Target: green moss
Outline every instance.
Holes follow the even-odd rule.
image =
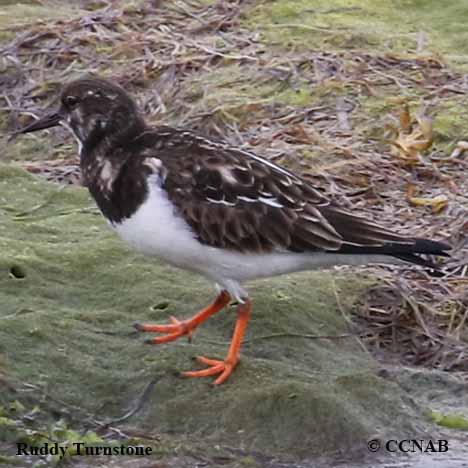
[[[0,1],[1,10],[0,11],[0,27],[1,33],[0,40],[13,38],[15,34],[7,29],[41,19],[55,19],[69,17],[70,14],[78,14],[80,10],[75,6],[69,3],[61,5],[56,4],[48,6],[40,4],[40,2],[14,1],[6,0]]]
[[[105,419],[122,415],[133,404],[149,381],[157,377],[156,387],[141,411],[128,423],[146,431],[166,434],[171,440],[188,439],[197,444],[241,446],[270,453],[323,454],[361,444],[379,427],[382,432],[401,427],[394,414],[412,414],[400,399],[397,387],[385,395],[378,390],[381,381],[374,375],[374,364],[354,339],[313,339],[317,335],[332,335],[346,332],[346,325],[342,313],[349,309],[369,281],[348,276],[344,279],[327,273],[290,275],[253,284],[250,288],[254,303],[254,312],[248,329],[241,362],[231,380],[219,388],[210,388],[209,379],[180,379],[174,372],[195,367],[190,358],[194,355],[225,356],[234,320],[233,307],[221,313],[202,326],[190,344],[183,340],[164,346],[144,346],[142,336],[132,331],[131,322],[164,322],[173,314],[183,318],[208,302],[215,292],[203,280],[126,250],[97,214],[85,190],[59,187],[39,180],[14,167],[0,166],[0,356],[6,376],[18,387],[22,381],[33,384],[36,390],[27,394],[27,402],[55,401],[55,411],[60,411],[60,405],[70,406]],[[7,391],[0,394],[0,404],[5,405],[21,397]],[[335,298],[340,297],[340,310]]]
[[[313,96],[310,89],[304,89],[289,89],[282,92],[278,94],[274,99],[280,102],[290,105],[299,107],[309,105],[313,100]]]
[[[263,105],[279,103],[296,106],[304,106],[310,104],[313,98],[311,87],[303,80],[292,89],[287,83],[273,77],[262,75],[259,69],[249,66],[232,63],[223,65],[209,73],[191,79],[189,85],[191,104],[197,107],[226,113],[242,121],[252,109],[257,110]]]
[[[18,459],[18,457],[11,457],[0,455],[0,466],[24,466],[22,460]]]
[[[463,1],[450,2],[442,8],[437,0],[398,0],[391,2],[384,0],[336,0],[332,2],[325,0],[278,0],[257,5],[244,17],[244,21],[250,28],[260,30],[268,43],[295,49],[367,49],[398,52],[416,51],[421,30],[427,37],[427,44],[424,53],[436,52],[445,54],[452,62],[461,65],[468,65],[468,32],[466,28],[466,19],[468,8]]]
[[[468,119],[468,111],[466,103],[466,99],[457,97],[452,99],[447,99],[438,106],[434,124],[434,130],[437,141],[443,144],[455,142],[464,138],[463,136],[466,131],[466,123]]]
[[[44,421],[39,421],[43,415],[39,406],[35,406],[32,410],[26,412],[26,408],[20,402],[16,401],[8,406],[0,406],[0,420],[0,440],[6,440],[12,442],[19,442],[31,447],[40,447],[46,444],[57,445],[56,452],[47,456],[47,467],[61,466],[63,459],[67,460],[74,456],[81,455],[85,447],[107,447],[110,451],[114,448],[118,449],[119,445],[144,445],[153,449],[147,440],[143,441],[137,438],[108,441],[93,431],[88,430],[80,433],[69,427],[65,420],[61,419],[57,421],[49,420],[47,426]],[[7,464],[11,460],[7,457],[3,461]]]
[[[428,417],[438,425],[444,427],[452,429],[467,430],[468,432],[468,419],[464,415],[458,414],[443,414],[437,411],[428,411]]]

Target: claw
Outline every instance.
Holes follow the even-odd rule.
[[[139,323],[135,322],[132,326],[138,331],[144,331],[144,325],[143,325]]]
[[[231,374],[236,366],[238,362],[238,358],[233,361],[226,359],[225,361],[212,359],[201,356],[196,357],[196,359],[199,363],[204,364],[209,366],[208,368],[196,371],[186,371],[179,374],[183,377],[193,378],[194,377],[205,377],[220,374],[222,374],[211,384],[215,386],[222,384]]]
[[[172,317],[170,319],[173,324],[161,325],[142,325],[138,328],[140,331],[155,332],[163,333],[164,335],[150,339],[145,342],[155,344],[159,344],[168,342],[173,341],[177,339],[182,336],[187,335],[191,336],[192,331],[190,327],[192,325],[187,321],[182,322]]]
[[[182,321],[173,316],[169,316],[170,324],[155,324],[157,325],[135,323],[133,326],[139,331],[144,332],[162,333],[164,335],[145,341],[145,343],[156,344],[166,343],[177,339],[182,336],[187,336],[189,342],[191,342],[193,333],[197,326],[204,322],[209,317],[220,310],[229,303],[230,297],[227,292],[222,292],[215,300],[214,302],[188,320]]]

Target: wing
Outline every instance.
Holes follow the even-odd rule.
[[[294,252],[317,251],[339,251],[346,245],[379,247],[388,243],[414,243],[362,218],[348,213],[331,204],[327,198],[307,182],[294,174],[272,163],[253,154],[185,132],[169,133],[160,135],[159,147],[154,141],[147,148],[160,148],[153,155],[159,161],[154,168],[160,172],[160,181],[177,211],[191,227],[199,240],[206,245],[246,252],[290,251]]]

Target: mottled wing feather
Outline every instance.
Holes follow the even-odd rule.
[[[282,168],[247,152],[205,139],[187,132],[171,133],[165,134],[166,140],[155,155],[162,163],[164,170],[163,187],[179,213],[191,227],[200,241],[207,245],[241,251],[266,252],[276,250],[299,252],[320,250],[339,251],[346,244],[379,246],[389,242],[412,242],[364,219],[345,212],[334,206],[318,191],[307,182]]]
[[[348,245],[349,244],[368,246],[380,246],[389,243],[403,243],[410,244],[414,243],[414,239],[410,238],[406,238],[384,227],[362,217],[343,210],[339,207],[330,203],[326,206],[320,208],[321,212],[334,227]]]

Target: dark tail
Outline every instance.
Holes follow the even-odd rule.
[[[405,243],[394,243],[390,242],[380,246],[365,246],[343,245],[339,253],[360,254],[365,254],[388,255],[410,263],[416,264],[434,270],[440,270],[439,266],[435,264],[430,260],[419,255],[431,255],[449,257],[448,251],[452,248],[447,244],[442,242],[425,239],[417,239]]]
[[[447,252],[451,248],[447,243],[425,239],[407,237],[399,234],[393,230],[382,226],[359,215],[345,211],[333,204],[318,207],[322,214],[344,240],[341,247],[336,253],[360,255],[387,255],[411,263],[417,264],[433,270],[439,270],[438,266],[424,257],[424,255],[449,256]]]
[[[393,254],[393,256],[407,262],[415,264],[439,271],[440,267],[428,259],[420,256],[422,254],[441,256],[447,257],[451,256],[446,252],[452,248],[449,245],[442,242],[435,241],[424,239],[415,239],[415,243],[413,252],[407,253],[399,253]]]

